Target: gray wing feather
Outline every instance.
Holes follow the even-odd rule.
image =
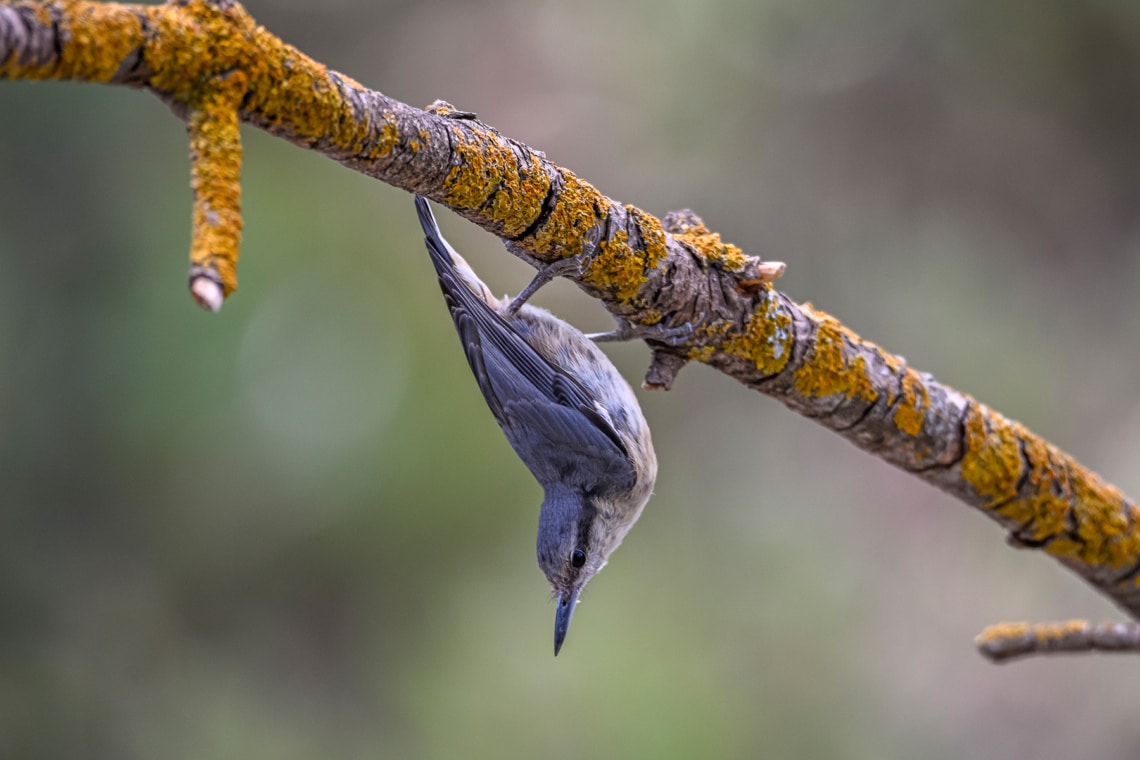
[[[426,245],[438,275],[439,282],[475,378],[491,410],[516,451],[541,482],[576,476],[563,470],[586,457],[601,468],[593,476],[623,474],[634,477],[627,451],[613,425],[596,411],[591,396],[577,380],[539,355],[508,322],[493,310],[458,277],[427,202],[419,197],[415,199]],[[590,473],[576,474],[592,480]]]

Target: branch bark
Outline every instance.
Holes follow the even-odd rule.
[[[981,633],[975,641],[979,651],[993,662],[1001,663],[1029,656],[1096,652],[1117,653],[1135,653],[1140,651],[1140,624],[1133,622],[1110,622],[1094,625],[1082,620],[1072,620],[1059,623],[1010,623],[992,626]]]
[[[645,384],[667,389],[686,361],[704,362],[836,432],[858,446],[981,510],[1009,532],[1011,545],[1041,549],[1086,580],[1134,618],[1140,619],[1140,515],[1134,502],[1048,441],[847,329],[836,319],[771,288],[774,267],[725,242],[690,211],[670,213],[663,221],[633,206],[622,205],[538,152],[442,102],[423,110],[398,102],[314,61],[257,25],[241,6],[227,0],[184,0],[149,6],[65,0],[45,3],[0,0],[0,79],[71,79],[149,89],[190,124],[196,199],[191,288],[199,302],[214,309],[236,288],[240,154],[237,119],[409,192],[428,196],[503,239],[510,251],[538,266],[574,257],[579,264],[570,278],[641,332],[655,353]],[[682,328],[689,328],[682,341],[654,339]]]

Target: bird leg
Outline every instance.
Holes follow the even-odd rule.
[[[695,334],[695,327],[693,323],[685,323],[676,327],[671,327],[660,324],[652,325],[638,325],[621,318],[616,318],[617,326],[613,331],[587,334],[586,337],[596,342],[617,342],[637,339],[657,342],[672,346],[682,345]]]
[[[510,303],[505,309],[504,316],[511,317],[523,306],[536,291],[556,277],[565,275],[574,272],[580,272],[583,262],[577,257],[571,257],[540,267],[534,278]]]

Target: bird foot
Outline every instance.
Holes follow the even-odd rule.
[[[693,323],[686,323],[676,327],[666,326],[661,324],[651,325],[638,325],[624,319],[617,318],[617,329],[608,332],[587,334],[586,336],[596,342],[615,342],[639,339],[661,343],[671,346],[681,345],[690,339],[695,333],[695,327]]]

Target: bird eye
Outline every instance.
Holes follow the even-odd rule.
[[[580,549],[575,549],[571,555],[571,562],[574,568],[579,568],[585,564],[586,559],[586,555],[584,551]]]

